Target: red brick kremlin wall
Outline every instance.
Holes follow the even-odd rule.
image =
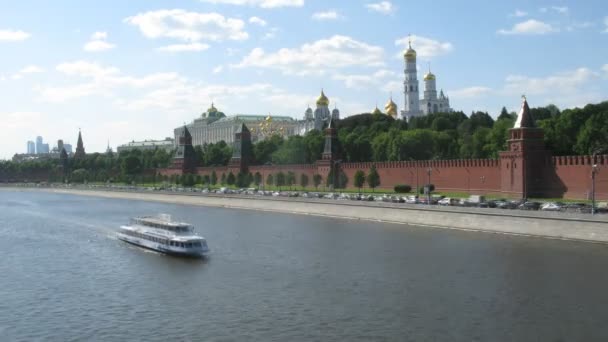
[[[431,168],[431,183],[435,185],[437,191],[448,192],[456,192],[476,194],[492,194],[501,195],[501,172],[499,160],[490,159],[471,159],[467,160],[446,160],[363,163],[341,163],[341,168],[348,178],[347,187],[353,189],[354,174],[358,170],[362,170],[367,174],[372,164],[375,164],[381,179],[380,191],[391,191],[396,184],[408,184],[413,188],[423,186],[428,182],[428,169]],[[559,156],[550,158],[553,165],[547,165],[542,182],[539,186],[543,191],[545,197],[576,199],[590,199],[592,156]],[[299,165],[253,165],[249,167],[249,171],[254,174],[259,171],[265,181],[269,174],[295,172],[297,185],[301,174],[306,174],[309,179],[309,188],[313,186],[313,177],[318,171],[317,164],[303,164]],[[596,176],[596,198],[600,200],[608,200],[608,155],[595,156],[598,169]],[[239,171],[226,166],[222,167],[197,167],[197,175],[210,175],[214,169],[219,179],[223,173],[232,172],[236,175]],[[162,175],[181,174],[181,170],[168,168],[158,170]],[[323,175],[323,184],[325,184],[326,175]]]

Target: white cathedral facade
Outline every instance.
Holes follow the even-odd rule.
[[[407,50],[404,55],[405,62],[404,99],[404,106],[401,114],[403,119],[409,120],[410,118],[439,112],[452,112],[449,102],[449,98],[440,90],[439,95],[437,94],[436,83],[436,76],[430,71],[424,75],[424,86],[423,97],[420,99],[419,84],[417,76],[417,69],[416,60],[417,56],[416,51],[412,48],[410,43]]]

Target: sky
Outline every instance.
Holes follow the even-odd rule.
[[[108,142],[113,147],[133,140],[156,139],[173,136],[172,129],[196,118],[214,102],[216,107],[228,115],[241,114],[287,115],[300,119],[308,105],[313,106],[322,88],[343,116],[372,111],[376,105],[382,109],[391,95],[401,110],[403,106],[403,54],[409,36],[418,55],[419,80],[430,67],[437,78],[437,86],[449,96],[452,108],[469,113],[474,110],[488,111],[495,118],[503,106],[516,111],[524,93],[532,107],[553,103],[563,109],[607,100],[608,90],[608,2],[602,0],[570,1],[436,1],[374,0],[138,0],[120,1],[62,0],[48,1],[20,0],[0,3],[0,133],[0,160],[26,151],[26,141],[41,135],[52,147],[59,138],[74,145],[80,128],[87,152],[104,151]]]

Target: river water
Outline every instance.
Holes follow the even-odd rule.
[[[0,191],[0,341],[407,341],[608,341],[608,245],[519,237],[251,211],[198,207],[31,192]],[[213,253],[205,260],[180,259],[146,251],[115,239],[116,228],[130,217],[163,212],[196,225],[199,233],[206,237]]]

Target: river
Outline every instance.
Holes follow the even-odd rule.
[[[35,192],[0,191],[0,341],[431,341],[608,341],[608,245],[596,244],[326,218],[262,212],[201,207]],[[207,259],[197,260],[169,257],[125,244],[114,237],[117,227],[132,216],[165,213],[196,225],[198,232],[207,238],[212,253]]]

